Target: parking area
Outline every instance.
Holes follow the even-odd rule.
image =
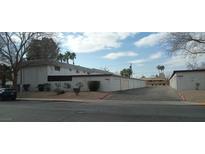
[[[181,99],[176,90],[168,86],[159,86],[157,87],[147,87],[134,89],[122,91],[113,92],[110,96],[105,99],[114,100],[125,100],[142,101],[180,101]]]

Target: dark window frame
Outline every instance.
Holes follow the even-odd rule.
[[[47,76],[47,81],[72,81],[72,76],[61,76],[57,75],[53,75],[51,76]]]

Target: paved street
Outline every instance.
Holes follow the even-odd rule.
[[[139,121],[145,122],[164,121],[205,121],[205,106],[200,106],[190,102],[183,102],[178,95],[177,91],[171,88],[167,87],[150,87],[148,88],[142,88],[136,89],[117,92],[113,92],[111,97],[107,98],[111,100],[101,100],[93,101],[95,100],[79,101],[74,102],[70,101],[66,102],[62,101],[50,101],[52,100],[44,101],[37,100],[23,101],[4,101],[0,102],[0,121],[5,121],[40,122],[73,122],[104,122],[124,122],[128,121],[132,122]]]
[[[89,102],[85,103],[75,102],[63,102],[41,101],[14,101],[16,102],[8,101],[0,102],[0,121],[35,122],[72,122],[70,121],[77,122],[124,122],[131,121],[129,122],[141,121],[145,122],[146,121],[150,122],[155,121],[205,121],[205,106],[201,106],[185,105],[183,103],[180,105],[176,104],[173,102],[157,104],[157,102],[151,102],[154,104],[149,104],[149,102],[137,103],[124,103],[119,101],[119,103],[110,101],[104,102],[102,101],[97,103]]]
[[[160,86],[156,87],[149,87],[134,89],[122,91],[113,92],[111,97],[110,97],[106,99],[117,100],[126,100],[143,101],[180,101],[180,98],[176,90],[173,89],[168,86]]]

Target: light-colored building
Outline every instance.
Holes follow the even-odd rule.
[[[205,69],[199,69],[197,70],[180,70],[174,71],[170,78],[170,86],[175,89],[180,90],[205,90]]]
[[[144,82],[145,80],[146,86],[167,86],[168,85],[168,81],[164,78],[157,77],[153,78],[143,78]]]
[[[20,84],[20,80],[22,81],[22,84],[30,84],[30,90],[35,91],[39,90],[37,89],[38,85],[41,84],[49,83],[51,86],[51,90],[53,90],[60,87],[61,89],[68,90],[73,90],[71,89],[75,87],[76,84],[80,82],[83,84],[82,91],[88,91],[88,82],[91,81],[100,81],[100,87],[99,91],[114,91],[130,89],[135,88],[143,87],[145,86],[145,82],[144,81],[140,79],[130,78],[124,78],[120,76],[114,74],[110,72],[97,69],[90,69],[85,67],[63,63],[58,62],[54,61],[48,61],[36,60],[34,61],[28,61],[23,63],[22,68],[21,74],[22,78],[20,79],[20,73],[19,71],[18,78],[18,84]],[[71,87],[71,88],[67,88],[68,83]]]

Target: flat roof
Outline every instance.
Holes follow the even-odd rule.
[[[149,81],[149,80],[162,81],[166,80],[166,78],[162,78],[156,77],[158,78],[142,78],[142,80]]]
[[[181,73],[192,72],[205,72],[205,69],[197,69],[193,70],[177,70],[173,71],[173,72],[169,80],[177,73]]]
[[[105,76],[109,76],[118,77],[126,79],[130,79],[144,81],[144,80],[136,78],[132,78],[124,77],[119,75],[113,74],[88,74],[86,75],[68,75],[66,76],[73,77],[92,77]]]

